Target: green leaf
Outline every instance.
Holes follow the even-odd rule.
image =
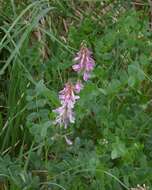
[[[113,149],[111,153],[111,158],[114,159],[119,158],[124,156],[126,152],[126,149],[125,144],[118,139],[117,138],[117,142],[112,145],[113,147]]]
[[[37,96],[42,95],[45,97],[49,100],[50,100],[53,105],[58,105],[59,101],[57,95],[54,91],[48,89],[45,85],[43,80],[42,80],[38,82],[36,86],[36,92]]]
[[[3,125],[3,120],[1,112],[0,114],[0,129],[2,129]]]
[[[136,81],[134,77],[135,76],[129,76],[128,81],[128,85],[131,87],[133,87]]]

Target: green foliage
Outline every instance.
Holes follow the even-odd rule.
[[[51,189],[56,190],[62,189],[71,190],[122,190],[144,184],[152,188],[152,147],[152,131],[151,127],[152,119],[152,103],[151,99],[152,90],[151,85],[152,81],[151,48],[152,50],[151,35],[147,13],[147,3],[141,11],[134,10],[131,1],[116,1],[112,3],[112,8],[107,10],[100,2],[90,1],[45,1],[23,1],[8,0],[2,2],[0,8],[0,91],[0,149],[1,153],[0,162],[0,189],[23,190]],[[92,49],[96,65],[90,80],[85,84],[75,108],[76,122],[67,129],[54,125],[55,114],[51,111],[59,106],[58,93],[69,78],[73,82],[77,76],[71,68],[73,63],[72,59],[79,48],[82,41],[86,42],[87,46]],[[69,146],[65,140],[65,134],[74,144]],[[107,1],[108,5],[113,1]]]

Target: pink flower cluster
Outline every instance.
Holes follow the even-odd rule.
[[[55,124],[59,124],[60,125],[64,124],[64,126],[66,129],[69,123],[74,123],[75,121],[75,119],[73,109],[77,99],[81,98],[73,93],[79,93],[83,87],[83,86],[79,80],[74,87],[73,84],[69,82],[66,84],[65,85],[64,89],[59,92],[59,98],[61,103],[61,107],[58,108],[53,111],[58,114],[57,118],[56,119]]]
[[[74,85],[70,82],[66,83],[64,89],[59,92],[59,97],[61,104],[61,106],[53,111],[56,113],[57,113],[57,118],[56,116],[55,124],[64,125],[64,126],[66,129],[69,123],[73,123],[75,122],[75,118],[73,110],[74,106],[76,102],[80,97],[77,95],[75,95],[75,93],[78,94],[83,88],[83,84],[80,82],[82,81],[76,81],[78,82]],[[83,74],[83,80],[86,81],[90,78],[90,74],[93,69],[95,65],[95,63],[92,57],[92,52],[84,45],[83,44],[81,48],[74,59],[76,62],[76,64],[72,67],[74,71],[78,72]]]
[[[73,70],[79,73],[82,72],[83,76],[83,80],[86,81],[90,78],[90,73],[93,69],[95,65],[95,63],[92,57],[92,53],[89,49],[84,46],[82,46],[80,50],[77,54],[78,55],[74,58],[74,62],[75,60],[77,64],[73,65]]]

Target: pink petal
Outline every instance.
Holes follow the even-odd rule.
[[[62,114],[64,111],[64,107],[62,107],[64,106],[60,107],[56,109],[53,110],[53,112],[60,114]]]
[[[77,72],[80,72],[81,70],[81,68],[79,64],[76,64],[72,66],[73,70]]]
[[[80,93],[80,92],[83,88],[83,84],[79,81],[78,81],[75,86],[75,91],[76,93]]]
[[[90,74],[86,72],[85,72],[83,76],[84,81],[86,81],[90,78]]]
[[[81,57],[82,56],[78,55],[74,58],[74,61],[78,61]]]

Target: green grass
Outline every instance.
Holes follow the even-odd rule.
[[[136,11],[131,1],[103,1],[45,0],[29,1],[21,0],[1,0],[0,5],[0,190],[32,190],[45,189],[60,190],[123,190],[145,184],[152,190],[152,147],[152,123],[151,105],[152,91],[151,41],[152,37],[149,28],[149,7],[147,1],[143,1],[143,7]],[[66,130],[54,125],[55,114],[51,111],[59,106],[58,93],[69,79],[74,82],[78,77],[70,67],[74,64],[73,59],[83,41],[92,50],[96,65],[91,80],[88,81],[80,94],[80,99],[75,106],[76,122]],[[66,134],[73,142],[72,146],[67,145],[64,138]]]

